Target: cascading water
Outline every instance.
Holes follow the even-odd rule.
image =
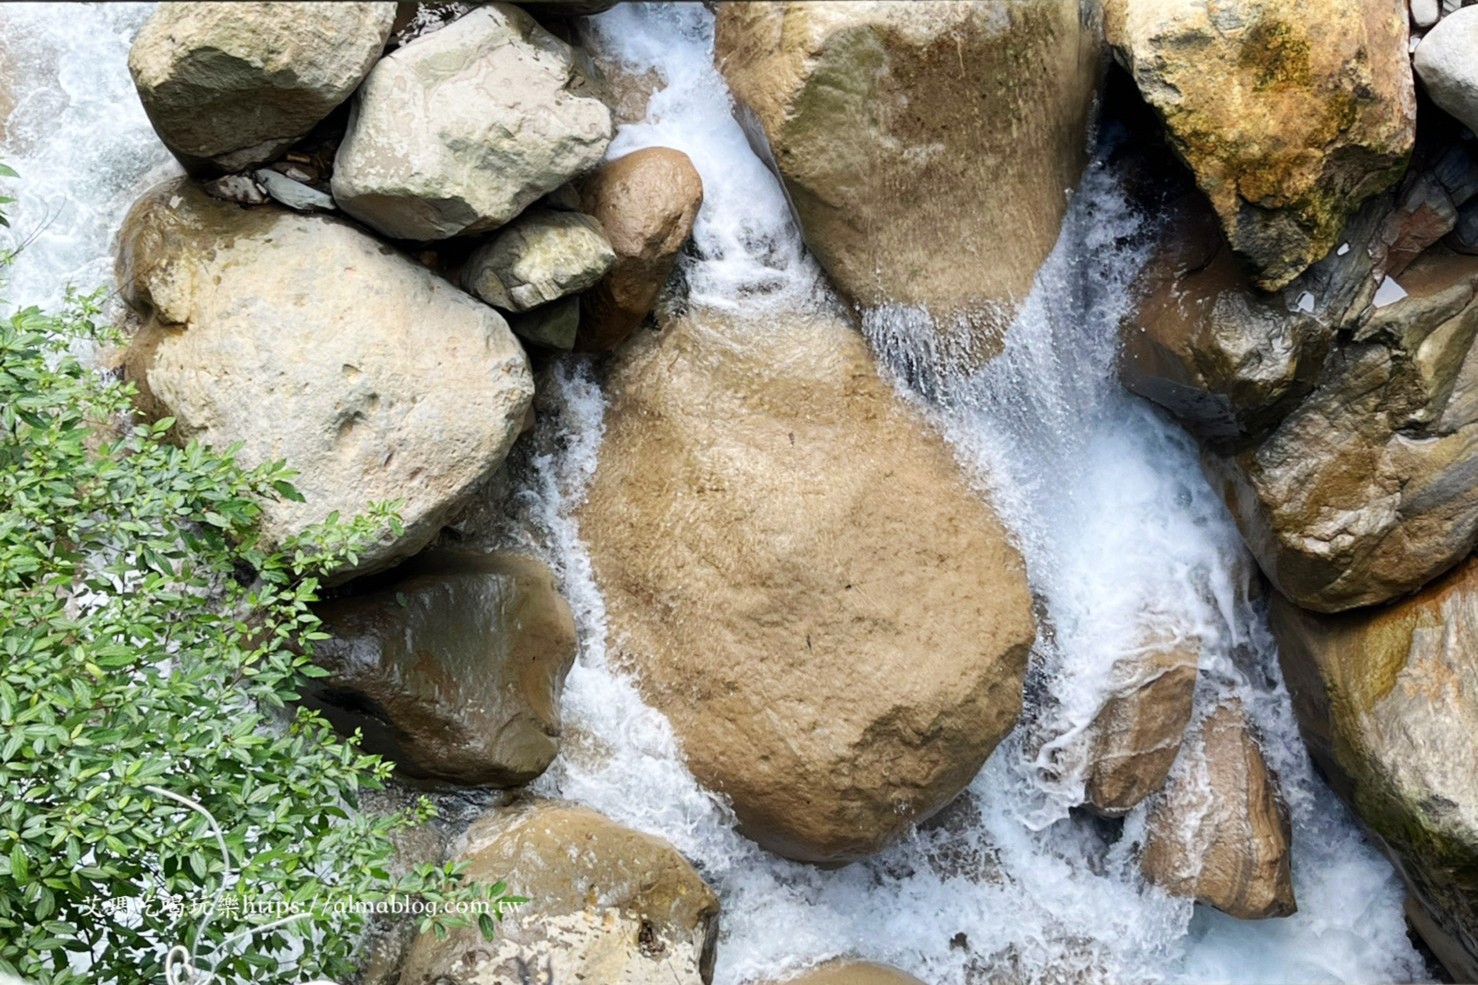
[[[579,359],[556,363],[542,381],[540,426],[511,469],[503,537],[521,539],[549,557],[578,616],[583,652],[565,687],[565,751],[534,790],[578,800],[630,825],[664,836],[694,860],[724,900],[717,982],[736,985],[844,952],[896,964],[935,984],[997,981],[1402,981],[1426,973],[1404,934],[1399,884],[1307,764],[1256,601],[1247,597],[1249,564],[1223,508],[1200,475],[1193,443],[1114,383],[1114,333],[1144,255],[1142,222],[1126,205],[1108,168],[1095,165],[1078,191],[1061,240],[994,361],[972,376],[928,364],[920,312],[872,311],[863,325],[884,366],[905,388],[921,367],[935,370],[924,405],[1015,532],[1049,625],[1033,659],[1027,713],[960,800],[903,842],[867,861],[829,872],[777,859],[736,834],[727,808],[692,780],[668,724],[606,660],[604,609],[572,514],[595,468],[604,404],[596,374]],[[1141,808],[1116,829],[1070,813],[1082,786],[1077,739],[1106,687],[1109,665],[1148,629],[1200,641],[1202,712],[1223,696],[1240,695],[1259,727],[1294,817],[1296,916],[1244,923],[1166,896],[1138,876],[1131,849],[1145,822]],[[172,168],[137,105],[123,59],[142,6],[7,7],[5,44],[20,99],[1,155],[25,175],[15,227],[33,238],[7,290],[13,301],[54,302],[62,283],[106,283],[110,239],[132,193]],[[705,201],[683,269],[687,304],[764,318],[835,301],[801,244],[780,188],[732,119],[728,92],[712,65],[712,16],[699,4],[623,5],[588,22],[589,42],[607,63],[661,78],[644,122],[623,127],[610,155],[659,144],[688,152],[704,179]]]

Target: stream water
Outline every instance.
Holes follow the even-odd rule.
[[[1354,982],[1423,980],[1426,970],[1405,935],[1399,882],[1317,778],[1304,755],[1257,600],[1248,595],[1250,563],[1222,506],[1200,474],[1193,442],[1115,383],[1115,330],[1144,259],[1145,221],[1126,204],[1111,169],[1095,163],[1076,193],[1064,231],[996,360],[972,375],[930,363],[927,317],[904,308],[868,312],[863,325],[885,371],[940,427],[1016,535],[1048,625],[1031,666],[1026,714],[959,801],[900,844],[865,862],[828,872],[771,857],[734,832],[730,812],[691,779],[668,724],[606,660],[604,611],[573,514],[597,461],[605,403],[593,367],[575,358],[555,364],[542,379],[540,427],[519,454],[506,502],[510,530],[548,556],[578,617],[583,649],[565,689],[566,750],[534,789],[575,800],[676,843],[720,893],[724,908],[716,982],[737,985],[845,952],[898,965],[937,985],[971,982]],[[1228,695],[1241,696],[1261,731],[1294,818],[1296,916],[1244,923],[1166,896],[1140,878],[1130,850],[1144,826],[1142,810],[1111,826],[1069,810],[1082,794],[1081,734],[1106,686],[1108,667],[1148,629],[1201,640],[1201,713]],[[148,7],[134,4],[34,5],[0,9],[0,36],[17,100],[0,157],[23,174],[13,226],[29,242],[5,291],[11,302],[54,303],[65,281],[88,287],[109,280],[111,238],[133,194],[176,169],[149,129],[125,69],[128,43]],[[657,144],[685,150],[703,176],[706,197],[682,271],[690,302],[773,319],[798,306],[832,303],[823,278],[802,245],[777,182],[747,145],[711,59],[711,16],[701,4],[623,5],[586,23],[586,39],[608,66],[661,79],[643,122],[622,127],[610,156]],[[909,389],[923,368],[931,382],[927,399]]]

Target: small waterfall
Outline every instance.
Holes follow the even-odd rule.
[[[1027,715],[958,802],[902,843],[863,863],[828,872],[774,858],[733,832],[731,814],[685,770],[670,727],[606,659],[604,610],[573,515],[596,464],[605,403],[592,368],[578,359],[556,364],[542,381],[540,427],[524,448],[509,499],[516,519],[550,555],[580,624],[583,650],[565,692],[566,749],[535,791],[579,800],[627,824],[667,837],[699,865],[725,902],[716,982],[728,985],[772,977],[837,953],[894,963],[937,985],[983,982],[1288,982],[1413,980],[1424,972],[1405,935],[1397,880],[1313,774],[1302,750],[1262,617],[1245,590],[1248,563],[1222,506],[1200,475],[1192,442],[1113,382],[1115,328],[1144,255],[1142,220],[1128,209],[1109,170],[1095,166],[1079,189],[1061,241],[994,362],[970,378],[938,373],[923,404],[1016,533],[1049,627],[1034,659]],[[1131,814],[1120,831],[1068,811],[1081,786],[1073,741],[1102,693],[1108,663],[1148,615],[1170,633],[1194,634],[1202,643],[1203,706],[1226,694],[1242,694],[1262,730],[1294,817],[1298,914],[1290,919],[1245,923],[1168,898],[1139,878],[1128,849],[1144,817]],[[147,124],[127,78],[126,51],[146,4],[8,5],[0,14],[20,99],[1,158],[25,176],[14,226],[32,240],[6,288],[11,300],[50,304],[68,280],[84,287],[110,281],[110,241],[133,194],[175,168]],[[834,301],[799,239],[779,188],[732,119],[727,89],[712,67],[712,18],[700,4],[623,5],[591,21],[591,41],[604,58],[663,79],[644,122],[621,129],[612,156],[655,143],[685,150],[702,173],[707,197],[682,272],[690,301],[764,318]],[[864,327],[888,369],[928,366],[919,312],[871,312]]]

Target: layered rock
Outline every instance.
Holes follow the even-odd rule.
[[[1121,816],[1163,786],[1178,754],[1193,711],[1199,652],[1193,642],[1152,639],[1138,652],[1121,657],[1112,670],[1112,690],[1092,722],[1089,763],[1085,778],[1085,798],[1094,809],[1107,816]]]
[[[316,611],[332,638],[315,646],[315,662],[330,673],[309,683],[307,698],[344,732],[361,731],[365,750],[387,756],[407,776],[471,786],[510,786],[526,783],[544,771],[557,752],[560,731],[559,694],[577,650],[574,620],[547,567],[533,558],[512,554],[478,555],[440,552],[422,556],[350,595],[320,604]]]
[[[1470,560],[1412,597],[1387,606],[1330,616],[1314,615],[1276,597],[1270,614],[1284,672],[1304,739],[1327,777],[1394,860],[1417,905],[1415,924],[1457,981],[1478,980],[1478,749],[1472,733],[1478,710],[1478,562]]]
[[[673,847],[661,840],[623,827],[588,809],[558,802],[538,801],[492,811],[473,825],[462,838],[456,858],[467,863],[466,878],[479,882],[506,881],[510,891],[530,901],[504,917],[495,940],[485,942],[475,928],[454,930],[444,941],[426,932],[413,945],[399,980],[406,985],[421,985],[452,980],[483,985],[519,985],[529,981],[530,969],[556,983],[584,981],[606,985],[646,985],[653,982],[692,985],[711,981],[719,908],[717,896]]]
[[[686,154],[667,147],[644,148],[602,165],[581,187],[582,206],[598,220],[613,246],[617,258],[606,276],[582,301],[580,347],[588,351],[608,351],[617,347],[647,318],[672,270],[679,251],[690,234],[703,198],[702,180]]]
[[[1443,19],[1421,39],[1413,56],[1413,66],[1425,90],[1435,103],[1454,117],[1470,130],[1478,133],[1478,65],[1474,64],[1472,53],[1478,45],[1478,11],[1464,8],[1455,11]]]
[[[377,502],[399,501],[403,532],[385,528],[337,578],[388,566],[425,546],[474,489],[501,465],[522,424],[534,388],[523,352],[499,314],[345,222],[272,209],[243,210],[179,181],[158,186],[135,205],[125,221],[118,249],[117,278],[122,295],[144,320],[126,355],[126,374],[137,382],[144,411],[176,418],[175,435],[220,447],[240,443],[237,459],[246,468],[281,459],[302,473],[295,481],[306,502],[266,502],[261,527],[267,543],[280,544],[336,512],[347,519]]]
[[[598,221],[584,214],[532,209],[504,228],[469,257],[462,271],[463,284],[473,293],[490,304],[510,312],[522,312],[594,286],[617,259]]]
[[[831,316],[789,311],[743,321],[701,310],[628,343],[612,373],[600,461],[578,520],[608,612],[612,654],[636,672],[645,697],[671,720],[696,778],[731,799],[743,832],[775,852],[802,860],[839,864],[874,851],[948,802],[971,778],[1019,714],[1023,671],[1034,632],[1022,564],[999,521],[964,480],[943,441],[878,376],[864,341],[848,324]]]
[[[1280,288],[1337,245],[1342,226],[1362,201],[1399,180],[1413,143],[1416,105],[1407,48],[1407,17],[1401,5],[1379,0],[1240,0],[1215,6],[1183,0],[1107,0],[1104,28],[1117,57],[1132,74],[1143,96],[1163,118],[1173,147],[1190,168],[1214,207],[1233,249],[1253,268],[1258,285],[1271,291]]]
[[[1478,541],[1478,491],[1472,480],[1478,453],[1478,358],[1472,351],[1478,327],[1478,258],[1430,252],[1407,269],[1400,282],[1408,295],[1372,311],[1345,344],[1329,355],[1311,394],[1260,444],[1232,453],[1206,456],[1208,471],[1221,484],[1250,548],[1279,589],[1303,606],[1323,612],[1382,602],[1416,589],[1466,556]]]
[[[775,982],[769,985],[924,985],[919,979],[890,966],[867,962],[841,960],[826,963],[810,971],[795,977],[785,979],[783,983]]]
[[[1256,919],[1291,915],[1296,910],[1290,868],[1291,828],[1287,810],[1238,701],[1219,706],[1194,730],[1180,763],[1149,812],[1141,865],[1147,879],[1173,895],[1189,897],[1241,919]]]
[[[990,352],[1058,236],[1067,201],[1084,165],[1088,119],[1099,72],[1097,24],[1085,21],[1077,0],[964,3],[926,2],[733,3],[721,5],[717,18],[716,59],[741,106],[752,136],[782,178],[806,240],[841,292],[863,307],[896,304],[927,307],[943,332],[964,338],[958,347],[976,357]]]
[[[269,161],[306,134],[354,92],[379,57],[394,22],[396,4],[387,2],[285,3],[162,3],[140,29],[130,50],[129,67],[146,112],[161,140],[189,170],[231,172]]]
[[[508,4],[489,3],[396,50],[377,64],[354,99],[348,130],[336,157],[332,188],[334,198],[346,212],[390,237],[425,241],[487,231],[507,222],[538,198],[599,163],[612,136],[611,113],[582,76],[574,50],[537,25],[530,15]]]

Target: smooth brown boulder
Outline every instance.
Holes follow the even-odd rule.
[[[1085,779],[1086,802],[1104,816],[1120,816],[1162,787],[1178,754],[1193,711],[1199,652],[1194,640],[1185,642],[1151,640],[1138,652],[1121,657],[1112,670],[1113,689],[1091,724],[1090,757]]]
[[[249,210],[209,197],[189,181],[171,181],[150,190],[129,212],[120,235],[116,275],[121,295],[143,320],[125,355],[125,373],[139,385],[141,408],[147,415],[175,417],[174,435],[220,448],[240,442],[236,458],[246,469],[281,459],[300,473],[294,480],[304,499],[264,502],[261,527],[266,545],[278,545],[305,533],[335,511],[345,520],[381,503],[398,501],[403,528],[383,524],[356,559],[327,574],[338,580],[383,569],[420,551],[502,464],[522,426],[534,388],[522,349],[498,313],[345,221],[269,208]]]
[[[1130,72],[1146,100],[1164,120],[1173,149],[1188,165],[1217,213],[1233,248],[1250,264],[1259,287],[1276,291],[1338,244],[1342,226],[1362,201],[1395,183],[1404,172],[1415,134],[1416,100],[1407,46],[1408,28],[1404,5],[1381,0],[1236,0],[1210,5],[1195,0],[1106,0],[1104,29],[1117,58]]]
[[[417,938],[403,968],[400,985],[430,985],[452,981],[473,985],[527,985],[531,973],[550,976],[539,981],[624,985],[697,985],[711,981],[720,901],[690,864],[667,842],[624,827],[589,809],[561,802],[540,800],[493,810],[474,823],[455,847],[457,860],[467,862],[466,879],[483,883],[506,881],[510,892],[530,901],[505,915],[494,941],[484,941],[476,928],[456,929],[443,941],[428,931]]]
[[[1023,565],[1000,521],[961,474],[947,445],[879,376],[861,334],[833,315],[775,311],[747,319],[697,309],[624,347],[609,379],[604,441],[579,523],[607,609],[612,656],[635,672],[647,700],[669,717],[699,782],[731,798],[743,832],[770,850],[797,859],[834,865],[872,853],[943,806],[966,785],[1019,714],[1023,672],[1034,629]]]
[[[583,206],[600,224],[617,257],[603,279],[582,297],[581,323],[575,346],[584,351],[611,351],[621,344],[648,317],[674,266],[679,251],[690,234],[704,195],[701,178],[686,154],[670,148],[654,147],[640,149],[601,166],[580,188]]]
[[[919,979],[890,966],[868,962],[841,960],[827,963],[798,976],[767,984],[769,985],[925,985]]]
[[[1072,0],[987,0],[978,3],[924,2],[791,2],[722,4],[717,14],[715,58],[735,97],[752,140],[781,176],[806,241],[843,295],[864,308],[895,304],[925,307],[935,318],[938,332],[957,341],[955,348],[977,361],[998,350],[1000,334],[1028,293],[1037,270],[1057,241],[1067,201],[1085,166],[1089,116],[1099,78],[1101,41],[1094,8]]]
[[[315,609],[331,639],[316,644],[314,661],[330,673],[309,683],[305,696],[342,731],[362,730],[365,749],[393,760],[405,776],[469,786],[515,786],[541,775],[557,753],[560,730],[559,695],[578,648],[574,620],[546,565],[531,557],[509,553],[482,555],[442,551],[421,556],[385,576],[352,586],[353,594],[322,603]]]
[[[1393,860],[1412,896],[1414,923],[1456,981],[1478,981],[1478,744],[1473,725],[1478,721],[1478,560],[1471,559],[1415,595],[1388,605],[1329,616],[1307,612],[1275,596],[1270,615],[1284,673],[1304,739],[1321,770]]]
[[[1189,897],[1243,920],[1287,916],[1296,911],[1290,868],[1291,827],[1287,809],[1239,701],[1218,706],[1188,737],[1182,759],[1149,813],[1141,863],[1146,878],[1172,895]]]
[[[1478,539],[1478,360],[1473,344],[1478,335],[1478,258],[1429,251],[1399,278],[1407,297],[1374,309],[1326,360],[1312,392],[1260,445],[1204,458],[1209,474],[1220,485],[1249,547],[1279,590],[1304,607],[1327,612],[1384,602],[1415,590],[1467,556]]]

